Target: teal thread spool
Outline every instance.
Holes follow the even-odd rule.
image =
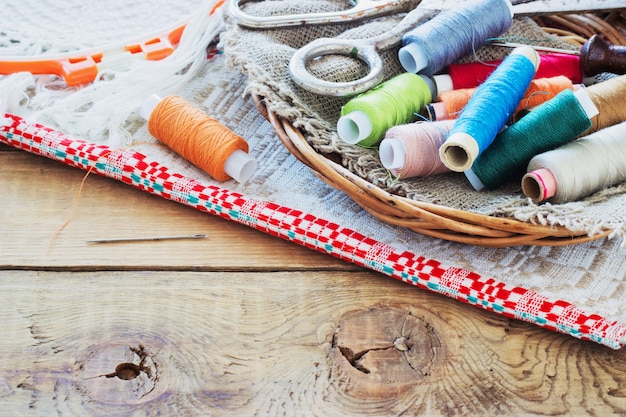
[[[411,73],[402,73],[382,83],[368,92],[358,95],[345,104],[341,110],[341,116],[337,123],[337,132],[340,138],[345,142],[365,147],[373,147],[381,141],[388,129],[394,126],[404,124],[414,120],[419,111],[427,104],[431,102],[434,95],[432,82],[428,78]]]
[[[561,146],[570,142],[590,128],[592,124],[591,118],[599,112],[584,89],[580,89],[575,92],[568,90],[563,91],[550,100],[540,105],[521,119],[499,134],[490,146],[477,158],[472,166],[465,174],[472,185],[476,190],[496,188],[508,180],[521,178],[525,173],[528,162],[536,155]]]
[[[470,54],[482,46],[487,39],[500,36],[511,27],[513,15],[512,3],[508,0],[475,0],[441,12],[431,20],[418,26],[404,35],[402,39],[402,47],[397,54],[402,66],[408,72],[419,73],[429,76],[433,75],[458,59]]]
[[[528,88],[534,76],[539,64],[539,56],[533,48],[524,46],[516,48],[510,55],[505,58],[484,83],[480,85],[458,118],[446,141],[439,150],[439,154],[442,161],[450,170],[460,172],[468,170],[472,165],[477,157],[490,145],[512,115]]]

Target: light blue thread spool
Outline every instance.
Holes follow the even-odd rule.
[[[538,106],[520,120],[498,134],[496,138],[489,148],[477,158],[473,165],[465,174],[472,185],[476,190],[497,188],[508,180],[521,178],[525,172],[528,162],[536,155],[561,146],[573,140],[589,129],[592,125],[591,118],[598,114],[598,109],[589,97],[585,89],[580,89],[575,92],[568,90],[563,91],[550,100]]]
[[[513,14],[512,5],[509,0],[476,0],[441,12],[431,20],[406,33],[402,39],[402,47],[397,54],[401,64],[407,72],[420,73],[429,76],[433,75],[458,59],[472,53],[485,43],[487,39],[500,36],[511,27]]]
[[[533,48],[524,46],[517,48],[509,55],[502,62],[484,83],[480,85],[457,119],[453,128],[445,142],[438,151],[442,161],[450,170],[460,172],[468,170],[477,158],[493,141],[499,132],[510,118],[527,90],[534,76],[539,64],[539,56]]]

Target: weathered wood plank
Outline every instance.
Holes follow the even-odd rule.
[[[319,415],[326,416],[411,415],[480,416],[501,415],[623,415],[626,411],[626,353],[507,319],[387,279],[373,272],[284,272],[270,273],[172,272],[123,272],[61,273],[5,270],[0,277],[0,320],[4,337],[0,341],[0,415],[122,415],[145,416],[170,415]]]
[[[121,183],[94,175],[88,176],[73,215],[72,207],[79,194],[80,184],[86,173],[49,160],[22,152],[0,152],[0,231],[0,268],[133,269],[170,268],[200,270],[220,269],[259,270],[318,268],[357,270],[356,266],[253,230],[143,192]],[[160,242],[145,242],[88,245],[89,240],[105,238],[126,238],[189,235],[206,234],[207,239]],[[70,221],[60,234],[55,233],[69,217]]]

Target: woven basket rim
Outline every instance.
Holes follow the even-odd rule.
[[[564,246],[592,241],[604,238],[611,234],[612,230],[603,230],[590,236],[586,231],[576,232],[559,225],[540,225],[511,218],[475,213],[415,200],[390,193],[362,178],[328,157],[316,151],[309,143],[303,133],[288,120],[277,115],[271,111],[267,98],[252,94],[257,109],[269,121],[282,144],[299,160],[309,167],[317,177],[332,187],[348,194],[356,203],[373,216],[389,224],[407,228],[423,235],[471,245],[491,247],[505,247],[530,245],[541,246]],[[566,29],[545,27],[575,44],[585,41],[590,35],[588,27],[592,27],[596,33],[606,36],[608,33],[610,39],[626,44],[626,34],[619,38],[619,32],[597,16],[586,14],[584,15],[561,15],[548,17],[559,24],[564,25]],[[587,32],[575,32],[577,27],[583,27]],[[583,21],[588,25],[580,25]]]
[[[253,95],[253,99],[260,112],[269,121],[282,144],[299,160],[308,166],[316,176],[329,185],[346,193],[360,206],[373,216],[389,224],[404,227],[424,235],[477,246],[504,247],[526,245],[549,246],[562,246],[587,242],[608,236],[613,231],[607,230],[591,236],[583,231],[577,233],[561,226],[551,226],[534,224],[504,217],[498,217],[474,213],[430,203],[423,202],[392,194],[356,175],[346,168],[314,150],[300,130],[296,128],[287,120],[268,110],[268,103],[265,98]]]

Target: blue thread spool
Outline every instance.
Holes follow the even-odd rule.
[[[510,118],[527,90],[534,76],[539,64],[539,56],[533,48],[524,46],[517,48],[509,55],[502,62],[483,84],[479,86],[459,117],[445,142],[438,151],[442,161],[450,170],[460,172],[468,170],[477,158],[493,141],[499,132]]]
[[[434,95],[434,84],[426,77],[410,73],[402,73],[382,83],[370,90],[353,98],[344,105],[341,110],[341,116],[337,123],[337,133],[344,142],[365,147],[372,147],[380,142],[389,128],[412,121],[420,110],[427,104],[431,102]]]
[[[575,139],[591,127],[591,118],[598,114],[598,109],[589,97],[585,89],[580,89],[575,92],[571,90],[566,90],[560,93],[552,99],[540,105],[520,120],[499,134],[489,148],[477,158],[473,165],[465,174],[472,185],[476,190],[497,188],[509,179],[521,178],[525,172],[528,162],[536,155],[561,146]]]
[[[475,51],[489,38],[500,36],[511,27],[513,14],[512,6],[509,0],[476,0],[448,10],[444,10],[432,19],[408,32],[402,38],[402,47],[397,54],[401,64],[407,72],[419,73],[429,76],[433,75],[458,59]]]

